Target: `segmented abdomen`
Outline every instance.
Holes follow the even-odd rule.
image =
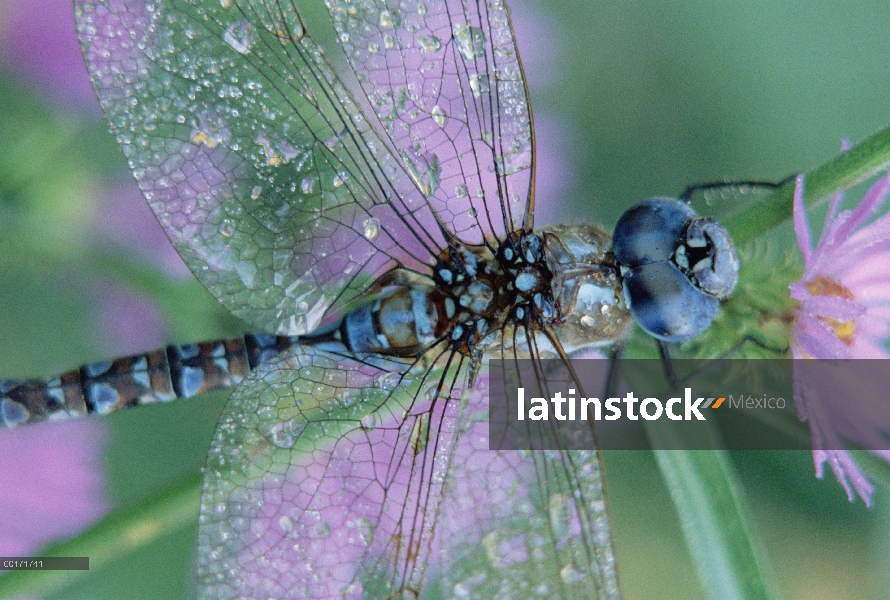
[[[0,426],[10,427],[31,422],[80,416],[90,413],[103,414],[129,407],[184,398],[236,385],[255,367],[296,344],[297,338],[264,334],[247,334],[243,336],[194,344],[171,345],[152,352],[84,366],[48,380],[0,380]]]

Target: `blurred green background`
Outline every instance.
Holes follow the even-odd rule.
[[[611,226],[624,208],[645,197],[677,194],[689,183],[726,179],[776,180],[813,167],[836,154],[842,137],[857,141],[890,123],[890,14],[884,2],[615,2],[522,0],[511,4],[539,129],[539,223],[585,219]],[[126,165],[91,95],[73,37],[73,12],[67,0],[4,0],[0,12],[0,377],[44,376],[86,362],[149,349],[167,343],[216,338],[238,332],[240,327],[182,268],[129,179]],[[778,595],[791,599],[887,598],[890,581],[890,489],[878,480],[875,509],[849,503],[831,474],[817,482],[810,453],[759,453],[732,455],[751,511],[753,529]],[[606,457],[610,500],[622,585],[627,598],[700,598],[700,592],[668,494],[650,454],[612,452]],[[106,459],[110,501],[121,510],[136,507],[199,470],[225,394],[204,399],[135,411],[105,419],[111,432]],[[190,595],[194,527],[163,538],[103,569],[95,569],[55,598],[181,598]],[[305,2],[310,28],[330,34],[320,2]]]

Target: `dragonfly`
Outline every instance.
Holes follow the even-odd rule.
[[[2,419],[7,425],[195,395],[214,388],[238,384],[221,417],[207,461],[200,516],[197,569],[201,597],[378,597],[477,596],[618,597],[619,589],[598,454],[590,452],[496,452],[485,449],[487,362],[491,357],[564,357],[624,340],[633,320],[663,342],[685,341],[705,329],[736,281],[738,262],[725,229],[678,200],[653,200],[632,208],[616,227],[614,248],[607,232],[593,225],[534,228],[534,133],[524,76],[504,3],[427,2],[392,8],[373,2],[331,2],[328,9],[366,99],[356,102],[310,37],[297,5],[225,1],[218,3],[77,4],[78,27],[94,86],[147,200],[195,275],[225,307],[264,334],[170,349],[88,367],[44,384],[3,384]],[[666,281],[676,284],[680,295],[665,298]],[[186,60],[178,49],[188,46],[201,50]]]

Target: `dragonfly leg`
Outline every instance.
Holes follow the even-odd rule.
[[[656,340],[658,345],[659,351],[661,357],[665,375],[673,388],[678,388],[681,382],[676,373],[673,362],[671,358],[668,343],[662,340]]]
[[[776,183],[774,182],[769,182],[753,180],[725,181],[694,184],[687,187],[679,197],[680,200],[688,203],[693,195],[698,192],[726,188],[736,188],[745,186],[756,187],[771,189],[776,189],[788,182],[793,180],[794,176],[789,176]]]
[[[626,346],[626,340],[620,340],[614,344],[611,354],[610,363],[605,389],[604,398],[611,398],[616,396],[619,381],[618,364],[621,357]]]
[[[786,355],[790,351],[790,346],[781,347],[773,346],[762,341],[750,335],[746,334],[738,343],[723,356],[719,358],[729,358],[738,353],[748,342],[762,349],[774,354],[782,356]]]

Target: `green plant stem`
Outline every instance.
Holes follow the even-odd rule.
[[[814,206],[835,194],[890,168],[890,126],[846,151],[840,153],[835,158],[805,174],[805,201],[808,206]],[[762,235],[791,217],[795,183],[793,179],[786,182],[773,193],[753,202],[748,209],[733,216],[724,223],[732,234],[737,245]]]
[[[699,579],[707,597],[714,598],[747,600],[772,598],[756,547],[749,532],[734,476],[725,451],[705,450],[655,450],[656,459],[680,517],[685,539]]]

